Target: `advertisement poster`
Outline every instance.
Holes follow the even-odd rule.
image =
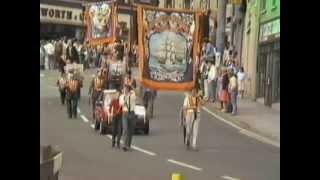
[[[160,90],[189,90],[193,88],[195,83],[195,76],[194,69],[196,53],[195,48],[197,47],[198,37],[197,17],[195,12],[189,11],[184,11],[170,10],[147,7],[140,7],[138,10],[139,17],[138,21],[139,31],[139,46],[141,55],[139,60],[140,64],[141,80],[144,85],[150,88]]]

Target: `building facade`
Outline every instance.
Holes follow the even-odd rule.
[[[40,0],[40,38],[45,39],[60,38],[61,36],[65,36],[71,38],[76,38],[81,41],[83,38],[85,27],[83,20],[83,8],[81,2],[76,2],[74,1],[70,2],[51,0]]]
[[[242,52],[243,66],[248,76],[248,80],[246,86],[246,90],[247,94],[251,99],[263,102],[267,106],[280,105],[280,0],[250,0],[248,3],[246,15],[243,45]]]

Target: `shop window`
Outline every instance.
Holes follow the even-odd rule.
[[[173,0],[165,0],[165,7],[168,8],[174,8]]]

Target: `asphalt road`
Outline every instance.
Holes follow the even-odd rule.
[[[41,144],[48,144],[57,145],[63,152],[63,166],[60,176],[60,180],[167,180],[171,179],[171,174],[177,172],[183,174],[186,180],[221,180],[225,179],[236,180],[280,180],[280,149],[253,139],[242,134],[237,130],[218,120],[203,110],[201,114],[200,131],[198,140],[199,152],[187,151],[183,144],[182,133],[177,123],[179,116],[178,112],[183,100],[183,93],[161,91],[155,105],[155,118],[150,121],[150,135],[135,135],[133,139],[134,150],[130,152],[124,152],[120,150],[111,148],[111,140],[105,135],[101,136],[90,127],[90,122],[86,122],[86,119],[91,120],[91,112],[87,95],[89,83],[94,70],[85,73],[85,80],[79,107],[80,113],[77,119],[68,119],[65,106],[60,105],[58,90],[55,85],[58,76],[58,72],[40,71],[40,102],[41,106],[40,121],[41,125],[40,134]]]

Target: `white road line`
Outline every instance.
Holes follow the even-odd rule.
[[[156,156],[156,153],[143,149],[133,145],[132,146],[131,145],[132,149],[139,151],[152,156]]]
[[[89,126],[94,129],[94,125],[92,124]]]
[[[133,149],[140,152],[153,156],[156,156],[157,154],[153,152],[140,148],[134,145],[131,145],[132,149]],[[111,135],[107,135],[108,138],[111,139],[112,139],[112,136]],[[122,145],[123,143],[122,139],[121,141],[120,141]]]
[[[83,120],[83,121],[87,123],[88,122],[90,121],[83,115],[80,115],[80,116]]]
[[[167,161],[181,166],[190,168],[194,170],[201,171],[204,169],[191,165],[181,162],[171,159],[167,159]]]
[[[245,129],[238,126],[231,122],[226,120],[220,116],[212,112],[208,109],[205,107],[201,108],[219,120],[239,130],[239,133],[243,134],[247,136],[255,139],[261,142],[265,143],[270,144],[279,148],[280,148],[280,143],[276,142],[264,137],[257,134],[253,132],[251,132]]]
[[[77,112],[80,113],[80,109],[78,108],[77,107]]]
[[[235,178],[228,176],[224,175],[226,176],[221,176],[221,178],[228,180],[239,180],[241,179]]]

